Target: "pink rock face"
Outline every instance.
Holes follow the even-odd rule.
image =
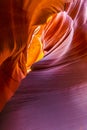
[[[17,91],[11,99],[4,108],[0,115],[0,130],[58,130],[87,130],[87,71],[86,73],[87,65],[87,0],[74,0],[70,2],[65,4],[66,7],[62,6],[64,1],[60,0],[60,5],[54,0],[51,6],[51,0],[49,6],[44,0],[41,4],[39,0],[36,9],[36,5],[37,1],[34,1],[28,4],[28,1],[26,0],[26,3],[24,3],[23,9],[30,11],[35,6],[34,15],[30,14],[31,17],[27,18],[30,35],[27,39],[30,41],[34,30],[38,25],[45,23],[41,36],[42,43],[45,54],[42,60],[33,64],[31,68],[31,72],[27,75],[21,83]],[[20,82],[23,77],[24,71],[19,65],[20,61],[15,58],[12,63],[18,63],[17,69],[15,69],[14,77],[16,77]],[[45,21],[51,13],[52,19],[47,22]],[[21,51],[24,55],[26,51],[26,46]],[[3,74],[3,65],[8,65],[3,62],[1,71]],[[19,34],[22,37],[22,32],[16,35],[19,39]],[[11,87],[14,93],[15,87]],[[18,51],[16,55],[20,57]],[[21,28],[20,25],[19,23],[17,27]],[[12,66],[10,61],[10,63],[8,66]],[[45,10],[48,14],[46,16]],[[20,54],[22,59],[23,55]],[[56,8],[50,8],[54,6]],[[27,32],[26,28],[24,32]],[[44,6],[44,11],[42,10]],[[18,77],[16,76],[18,73]],[[26,15],[29,16],[29,14]],[[39,9],[39,14],[38,12]],[[25,15],[21,16],[22,17]],[[40,20],[41,17],[41,22]],[[14,54],[16,53],[11,53]],[[10,69],[5,69],[8,70]],[[13,72],[14,68],[12,71]],[[10,71],[5,71],[8,72]],[[3,98],[3,93],[2,96]],[[20,28],[19,31],[20,32]]]

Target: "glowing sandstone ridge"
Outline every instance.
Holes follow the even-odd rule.
[[[87,63],[87,0],[52,0],[0,0],[0,109],[1,111],[9,99],[13,96],[15,92],[18,88],[21,80],[25,77],[28,72],[31,71],[30,73],[33,71],[42,69],[43,71],[43,76],[45,71],[52,67],[52,72],[53,72],[55,68],[59,70],[61,67],[66,66],[66,69],[75,62],[82,59],[83,63]],[[85,78],[86,80],[87,78],[87,74]],[[50,75],[52,74],[50,71]]]

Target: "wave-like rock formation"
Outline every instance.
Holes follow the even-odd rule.
[[[15,1],[11,0],[4,1],[0,0],[0,28],[1,32],[0,39],[1,43],[0,44],[0,108],[2,111],[0,114],[0,130],[63,130],[87,130],[87,74],[86,70],[87,66],[87,0],[49,0],[31,0],[24,0],[20,1],[16,0]]]

